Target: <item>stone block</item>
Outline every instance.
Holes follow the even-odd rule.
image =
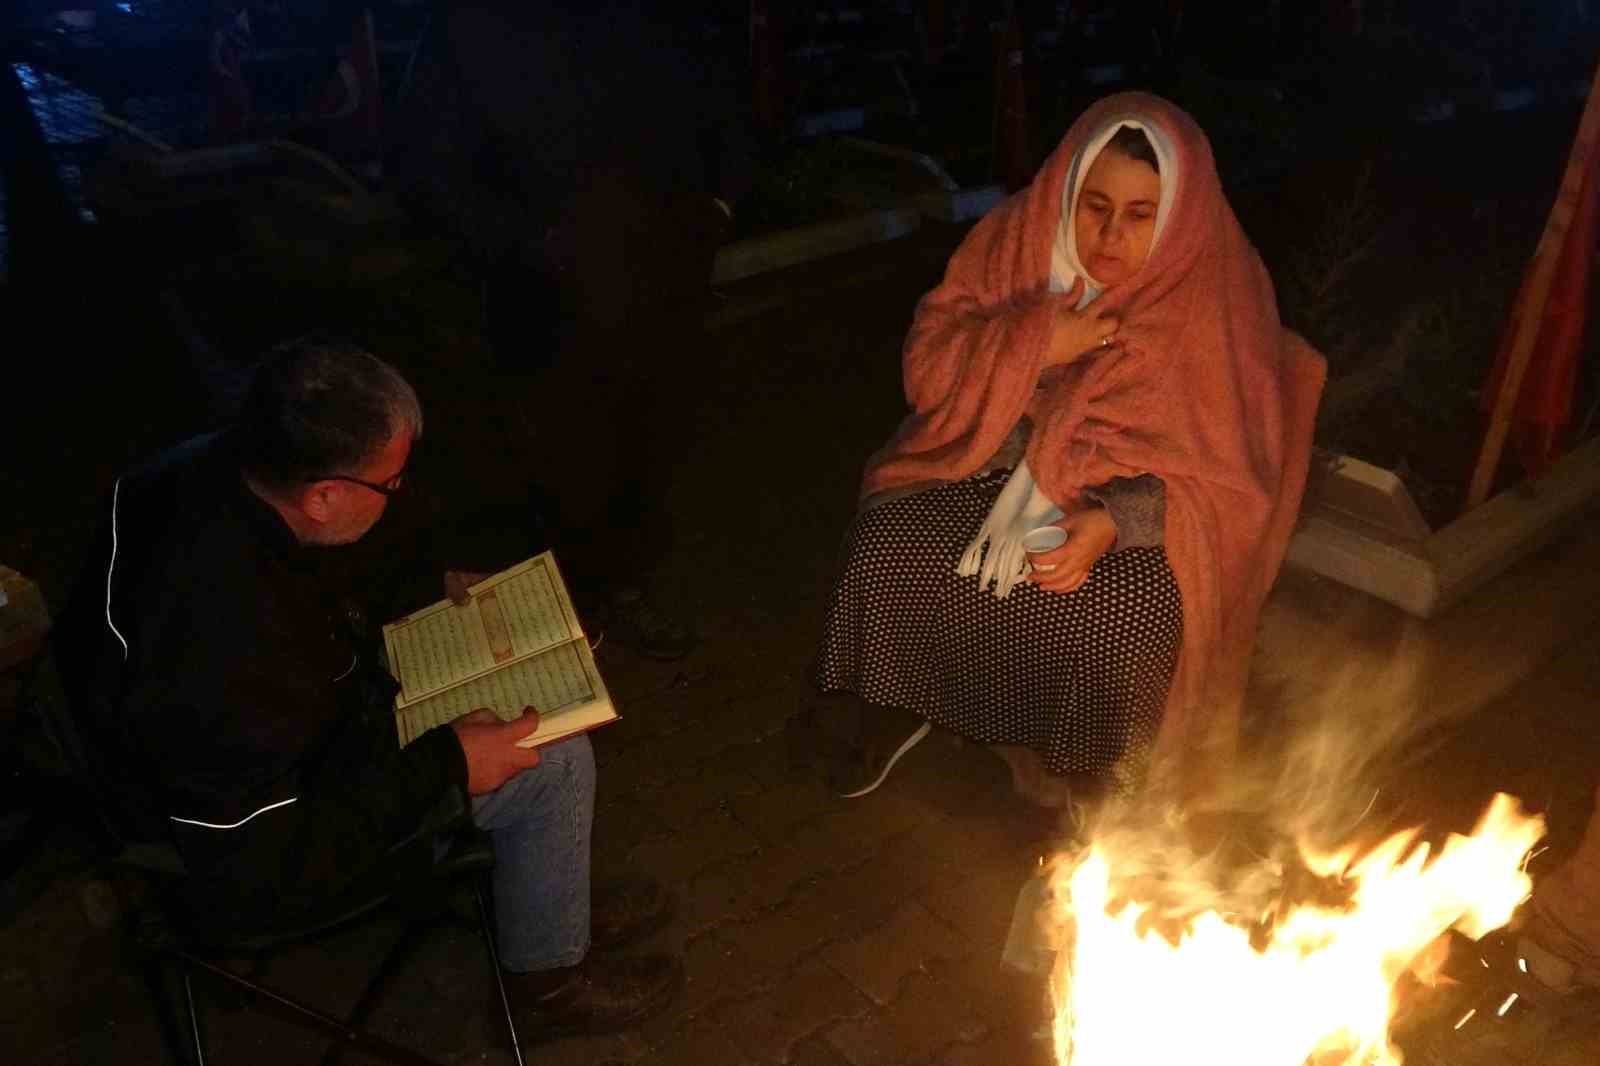
[[[959,958],[967,953],[968,945],[962,937],[918,902],[909,901],[896,909],[887,923],[857,938],[832,944],[824,951],[823,958],[864,993],[880,1004],[893,1002],[903,978],[922,969],[930,960]]]
[[[685,978],[683,990],[663,1012],[645,1021],[637,1032],[654,1047],[671,1042],[680,1031],[715,1014],[719,1003],[750,997],[762,986],[750,961],[738,947],[725,938],[713,932],[691,940],[682,949]]]
[[[1600,492],[1600,440],[1594,440],[1561,458],[1544,477],[1498,494],[1470,512],[1419,539],[1407,539],[1404,531],[1415,526],[1387,471],[1351,478],[1339,476],[1338,496],[1344,506],[1322,505],[1323,491],[1308,498],[1300,526],[1290,544],[1286,561],[1382,599],[1417,617],[1433,619],[1552,540],[1590,508]],[[1378,469],[1348,459],[1344,466],[1357,474]]]
[[[957,883],[921,897],[930,912],[958,931],[973,945],[980,956],[987,948],[996,959],[1008,932],[1018,892],[1025,880],[1025,872],[1011,863],[998,863],[987,867]]]
[[[643,1066],[744,1066],[752,1062],[739,1048],[725,1028],[712,1022],[697,1020],[665,1039],[640,1061]]]
[[[922,973],[909,979],[895,1003],[869,1016],[836,1024],[826,1032],[827,1040],[854,1066],[885,1066],[926,1061],[953,1044],[972,1044],[987,1035],[988,1029],[949,985]]]
[[[811,776],[749,796],[738,797],[730,803],[734,818],[768,845],[782,844],[799,824],[815,819],[836,808],[837,801],[817,778]]]
[[[707,819],[694,828],[651,838],[638,844],[629,855],[628,864],[632,869],[646,873],[669,885],[686,884],[697,874],[734,856],[751,854],[760,849],[760,841],[730,818],[721,815]]]
[[[995,1030],[975,1043],[954,1045],[946,1050],[935,1060],[938,1066],[1035,1066],[1055,1066],[1053,1046],[1049,1039],[1039,1039],[1032,1033],[1016,1030]]]
[[[789,1063],[796,1044],[832,1023],[864,1015],[871,1005],[842,977],[823,964],[813,964],[799,969],[759,996],[730,1006],[718,1014],[718,1020],[731,1031],[743,1052],[755,1061]]]

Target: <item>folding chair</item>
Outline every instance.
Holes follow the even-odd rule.
[[[384,987],[418,945],[421,933],[449,915],[454,897],[471,885],[477,918],[515,1063],[523,1065],[521,1045],[507,997],[495,942],[489,877],[495,860],[487,834],[473,825],[462,797],[450,792],[416,833],[390,848],[383,866],[297,924],[237,936],[198,927],[190,918],[180,895],[187,874],[177,849],[170,842],[130,837],[126,821],[104,803],[108,791],[94,773],[93,749],[79,728],[69,702],[40,701],[44,721],[87,803],[114,868],[122,874],[128,906],[123,909],[122,930],[139,958],[168,1050],[175,1062],[206,1066],[205,1040],[193,974],[200,970],[255,999],[275,1013],[335,1038],[321,1062],[334,1064],[346,1048],[355,1048],[400,1066],[435,1066],[434,1060],[363,1029]],[[342,1019],[257,980],[255,974],[275,951],[316,941],[386,912],[403,916],[405,928],[371,976],[347,1018]],[[182,1005],[172,1004],[165,970],[175,965]],[[253,961],[249,972],[241,972],[227,963],[242,956]]]

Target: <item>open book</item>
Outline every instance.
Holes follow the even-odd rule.
[[[458,607],[447,599],[382,626],[388,661],[402,688],[396,699],[397,726],[402,747],[427,730],[479,708],[489,708],[506,721],[516,717],[529,705],[538,711],[541,724],[518,744],[533,747],[613,721],[617,716],[552,555],[547,551],[471,586],[469,603]]]

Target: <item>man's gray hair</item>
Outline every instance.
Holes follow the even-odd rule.
[[[352,474],[378,454],[395,435],[404,431],[417,439],[423,430],[422,410],[414,389],[396,369],[354,344],[317,337],[304,337],[279,345],[263,360],[245,394],[235,432],[243,466],[254,477],[271,488],[286,489],[335,474]]]

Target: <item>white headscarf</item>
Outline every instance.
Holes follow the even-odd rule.
[[[1093,137],[1089,140],[1071,162],[1063,189],[1062,211],[1052,251],[1050,285],[1051,291],[1064,292],[1080,277],[1085,281],[1085,291],[1077,306],[1081,309],[1098,296],[1105,287],[1093,279],[1081,262],[1076,246],[1074,219],[1077,199],[1084,179],[1100,153],[1121,128],[1127,127],[1141,131],[1149,141],[1157,158],[1161,184],[1151,251],[1159,239],[1175,196],[1178,175],[1174,154],[1165,134],[1153,125],[1149,125],[1130,115],[1112,119]]]

